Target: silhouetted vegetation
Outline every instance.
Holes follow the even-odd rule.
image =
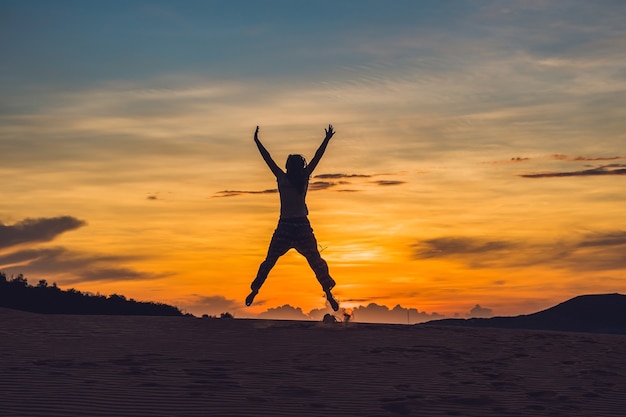
[[[8,280],[4,273],[0,271],[0,307],[4,307],[38,313],[67,314],[131,315],[180,316],[184,314],[176,307],[161,303],[136,301],[117,294],[106,296],[98,294],[95,295],[81,292],[75,289],[62,290],[54,283],[49,286],[46,280],[40,280],[36,286],[30,285],[25,277],[21,274]]]

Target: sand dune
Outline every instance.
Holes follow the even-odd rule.
[[[444,416],[623,416],[626,409],[626,336],[620,335],[455,327],[350,324],[324,325],[314,322],[208,319],[177,317],[41,315],[0,308],[0,416]]]
[[[520,329],[549,330],[583,332],[626,334],[626,295],[614,293],[615,294],[602,294],[584,295],[573,298],[548,309],[531,314],[512,317],[477,318],[469,319],[447,319],[431,321],[429,325],[448,325],[474,327],[488,327]]]

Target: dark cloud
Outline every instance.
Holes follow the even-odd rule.
[[[134,259],[133,257],[90,254],[73,252],[60,247],[21,250],[0,256],[0,269],[13,274],[23,273],[30,276],[43,277],[58,276],[60,281],[67,284],[88,281],[141,280],[163,278],[166,274],[157,274],[145,273],[121,266],[123,263]]]
[[[444,318],[445,317],[437,313],[432,313],[420,312],[414,308],[407,308],[397,305],[391,309],[384,305],[380,305],[375,303],[371,303],[366,306],[359,306],[352,309],[352,316],[351,321],[370,323],[387,323],[412,324],[424,322],[432,320]]]
[[[294,307],[288,304],[279,307],[271,308],[264,312],[258,315],[259,318],[268,319],[298,320],[310,320],[310,317],[304,314],[304,313],[300,307]]]
[[[313,181],[309,183],[308,191],[318,191],[325,190],[339,186],[348,186],[353,183],[345,179],[366,178],[370,178],[377,175],[394,175],[392,174],[375,174],[371,175],[367,174],[324,173],[312,177],[324,181]],[[277,193],[278,189],[257,190],[225,190],[217,192],[213,197],[231,197],[243,195],[253,195]],[[369,182],[372,184],[383,186],[390,186],[404,184],[406,181],[383,180]],[[339,192],[357,192],[358,190],[347,188],[335,189]]]
[[[168,274],[151,274],[127,268],[119,267],[95,267],[97,268],[82,271],[78,277],[77,275],[73,281],[77,282],[90,281],[127,281],[131,280],[135,281],[140,280],[151,280],[163,278]]]
[[[587,157],[583,156],[571,157],[567,155],[561,154],[554,154],[550,157],[555,160],[572,161],[606,161],[613,160],[626,159],[626,156],[601,157]]]
[[[404,184],[406,183],[405,181],[389,180],[381,180],[377,181],[373,181],[373,183],[378,185],[381,186],[391,186]]]
[[[414,259],[421,260],[439,258],[447,258],[461,262],[473,268],[497,267],[502,268],[522,268],[537,265],[543,265],[554,268],[562,268],[574,271],[587,270],[585,271],[617,270],[626,269],[626,231],[616,231],[591,233],[584,235],[551,242],[521,242],[465,237],[443,237],[425,240],[412,245]],[[494,283],[500,285],[501,281]]]
[[[626,157],[622,156],[608,157],[587,157],[580,156],[570,159],[573,161],[605,161],[614,160],[625,159]]]
[[[371,303],[366,306],[361,305],[352,309],[342,309],[338,312],[335,312],[328,306],[321,309],[313,309],[307,314],[299,307],[295,307],[288,304],[278,307],[270,308],[256,317],[266,319],[291,320],[308,320],[321,321],[325,314],[330,314],[335,315],[341,322],[344,318],[344,313],[348,313],[352,318],[349,320],[364,323],[386,323],[411,324],[424,322],[432,320],[444,318],[444,316],[436,313],[419,312],[416,308],[407,308],[397,305],[391,309],[388,306]]]
[[[527,157],[513,157],[507,160],[495,161],[489,162],[485,162],[485,164],[507,164],[523,162],[531,160],[531,158]]]
[[[315,175],[314,178],[327,179],[332,179],[353,178],[369,178],[373,175],[359,174],[352,174],[332,173],[326,173],[328,174],[323,174]]]
[[[415,259],[422,259],[440,257],[445,257],[459,255],[471,255],[499,251],[516,247],[513,243],[500,240],[486,240],[478,238],[460,237],[443,237],[426,240],[413,246]]]
[[[311,191],[315,191],[324,190],[333,187],[337,185],[338,184],[334,182],[324,181],[316,181],[309,184],[309,190]]]
[[[264,194],[273,194],[278,192],[278,189],[265,189],[267,190],[255,191],[232,190],[226,190],[217,192],[214,197],[231,197],[235,196],[253,194],[251,195]]]
[[[626,231],[613,231],[615,232],[598,233],[590,234],[585,237],[577,246],[584,247],[611,246],[622,245],[626,245]],[[625,254],[626,257],[626,251]]]
[[[482,307],[478,304],[476,304],[470,311],[467,315],[468,317],[473,318],[485,318],[492,317],[493,315],[493,310],[488,308],[484,308]]]
[[[29,249],[8,253],[9,254],[0,255],[0,267],[5,267],[12,264],[20,264],[33,261],[42,257],[57,256],[66,250],[62,248],[49,248],[47,249]]]
[[[585,170],[565,172],[548,172],[525,174],[518,175],[521,177],[526,178],[543,178],[562,177],[585,176],[621,175],[626,175],[626,165],[622,164],[611,164]]]
[[[278,192],[278,189],[268,189],[264,190],[256,191],[244,190],[226,190],[217,192],[213,197],[232,197],[242,195],[252,195],[273,194]],[[346,184],[345,182],[341,182],[319,181],[314,181],[309,184],[308,191],[318,191],[327,189],[335,186],[339,184]]]
[[[63,216],[51,218],[37,218],[33,219],[29,218],[23,220],[12,225],[5,225],[0,222],[0,249],[9,247],[25,243],[44,242],[51,241],[64,232],[76,229],[85,225],[85,222],[70,216]]]
[[[154,195],[150,195],[146,198],[149,200],[158,200],[158,196]]]
[[[565,267],[569,267],[573,269],[590,271],[599,270],[626,270],[626,231],[612,231],[610,232],[603,232],[591,233],[584,236],[578,241],[574,243],[569,256],[562,260]]]
[[[242,311],[243,302],[238,300],[230,299],[220,295],[208,296],[193,294],[191,299],[179,302],[179,304],[187,306],[199,315],[206,314],[213,316],[218,316],[222,313],[228,312],[229,313],[236,317],[240,315]]]

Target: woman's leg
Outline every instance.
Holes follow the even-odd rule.
[[[301,233],[300,237],[295,243],[294,248],[306,258],[310,266],[314,272],[318,281],[322,287],[330,304],[334,311],[338,311],[338,303],[331,294],[331,290],[336,284],[332,277],[330,275],[327,263],[321,256],[316,239],[311,228],[307,228],[309,229]]]
[[[275,231],[271,240],[265,260],[260,265],[256,276],[251,285],[252,292],[248,296],[246,299],[246,305],[250,306],[261,287],[280,256],[284,255],[291,248],[291,243],[287,236],[281,231],[279,226]]]
[[[315,237],[312,231],[301,237],[295,244],[295,249],[306,258],[309,264],[316,276],[324,291],[332,289],[335,285],[335,281],[330,276],[327,262],[321,257]]]

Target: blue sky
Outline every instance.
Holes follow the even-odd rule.
[[[234,76],[274,78],[297,72],[300,77],[311,76],[338,66],[360,64],[369,54],[361,48],[363,39],[378,42],[410,32],[415,33],[416,26],[425,32],[430,28],[450,24],[456,27],[467,7],[459,2],[454,8],[438,2],[423,2],[417,7],[410,2],[309,2],[301,1],[235,2],[195,1],[183,2],[96,2],[88,3],[59,1],[55,2],[3,2],[3,31],[6,35],[3,47],[12,52],[11,69],[19,69],[22,76],[55,82],[64,77],[93,80],[143,78],[180,71],[226,77]]]

